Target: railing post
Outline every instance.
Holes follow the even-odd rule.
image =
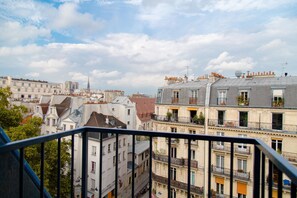
[[[152,158],[153,160],[152,151],[152,136],[150,136],[150,145],[149,149],[150,147],[149,153],[150,151],[150,160],[149,175],[149,197],[153,196],[152,195]]]
[[[234,142],[231,142],[231,150],[230,165],[231,165],[230,170],[230,197],[233,197],[233,176],[234,162],[233,164],[234,158]]]
[[[259,148],[255,145],[254,146],[254,174],[253,191],[253,197],[255,198],[259,198],[260,190],[260,152]]]
[[[24,176],[23,178],[24,174],[24,148],[20,148],[20,154],[19,169],[19,197],[22,198],[23,198],[23,180]]]
[[[119,158],[118,160],[119,147],[118,142],[119,144],[119,135],[120,134],[116,133],[116,157],[115,155],[116,159],[115,172],[115,198],[117,198],[118,194],[118,166]],[[134,178],[134,175],[131,177]]]
[[[296,186],[292,181],[291,186],[291,198],[296,198]]]
[[[278,179],[278,198],[282,198],[282,189],[283,185],[282,187],[283,178],[283,174],[281,170],[277,169]]]
[[[268,183],[268,198],[272,198],[272,193],[273,179],[273,165],[271,161],[269,159],[269,168]]]
[[[190,198],[191,194],[191,141],[192,141],[189,137],[188,142],[188,184],[187,188],[188,194],[187,192],[187,197]]]
[[[265,198],[265,167],[266,169],[265,164],[265,155],[266,154],[262,153],[262,161],[261,168],[262,166],[261,173],[261,179],[262,183],[261,188],[261,198]]]
[[[134,197],[134,193],[135,179],[134,175],[135,173],[135,135],[132,135],[132,182],[131,193],[131,197]]]
[[[60,178],[61,168],[61,138],[59,138],[58,141],[58,146],[57,150],[58,148],[57,152],[58,150],[57,157],[57,198],[61,197],[60,196],[60,186],[61,188],[60,182],[61,176]]]
[[[167,186],[168,194],[168,198],[171,198],[171,137],[169,137],[168,140],[168,181]]]
[[[211,198],[211,145],[212,143],[209,139],[208,143],[209,141],[208,150],[208,198]]]
[[[87,188],[88,170],[88,132],[85,130],[86,131],[82,132],[82,143],[83,141],[82,148],[82,198],[87,198]]]
[[[100,157],[99,161],[100,160],[99,177],[99,198],[103,197],[102,196],[102,174],[103,166],[102,168],[103,164],[103,136],[101,131],[100,133],[100,154],[99,159]]]
[[[43,198],[44,190],[44,143],[41,143],[41,147],[40,156],[41,160],[40,165],[40,198]]]
[[[71,143],[72,141],[71,146],[71,198],[74,198],[74,186],[73,188],[74,180],[74,134],[72,134],[71,137]]]

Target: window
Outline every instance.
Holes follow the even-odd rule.
[[[283,126],[282,127],[283,123],[283,114],[279,113],[272,113],[272,129],[278,130],[282,130]]]
[[[189,104],[197,104],[198,100],[198,90],[190,90],[189,97]]]
[[[217,148],[224,148],[224,142],[219,141],[221,142],[216,142],[217,146]],[[217,132],[217,136],[224,136],[224,132]]]
[[[70,125],[70,126],[71,131],[74,127],[73,125]]]
[[[170,174],[172,180],[176,180],[176,168],[171,167]]]
[[[92,161],[91,166],[91,173],[95,173],[96,166],[96,162]]]
[[[171,127],[171,132],[177,133],[175,132],[177,132],[177,128],[175,127]]]
[[[195,158],[195,150],[192,150],[191,148],[191,160],[195,160],[196,156]]]
[[[119,147],[120,149],[121,147],[121,141],[120,139],[118,143]]]
[[[178,103],[179,101],[179,91],[173,91],[172,94],[172,103]]]
[[[171,158],[176,158],[177,156],[177,148],[175,147],[171,147]]]
[[[28,86],[31,87],[31,84],[29,82]]]
[[[216,193],[219,195],[223,195],[224,193],[224,184],[216,183]]]
[[[22,86],[24,86],[24,83],[22,83]]]
[[[170,198],[176,198],[176,190],[173,188],[171,188],[170,193]]]
[[[50,124],[50,119],[48,117],[47,120],[46,125],[49,126]],[[64,130],[65,132],[65,129]]]
[[[127,125],[130,125],[130,121],[127,121]]]
[[[216,166],[218,170],[219,171],[223,172],[224,166],[224,156],[220,155],[216,155]]]
[[[238,149],[242,150],[246,150],[247,149],[247,145],[243,143],[239,143],[238,145]],[[240,137],[246,138],[248,136],[245,134],[238,134],[239,138]]]
[[[144,153],[141,154],[142,162],[144,159]]]
[[[195,171],[191,171],[191,176],[190,180],[191,178],[190,183],[191,185],[195,185]]]
[[[218,125],[224,125],[224,117],[225,111],[218,111]]]
[[[238,172],[241,172],[246,173],[247,171],[247,160],[243,159],[238,159]]]
[[[282,107],[284,104],[283,94],[283,90],[279,89],[281,90],[273,90],[273,95],[272,106],[275,107]]]
[[[249,104],[249,100],[248,91],[240,91],[238,98],[237,96],[238,105],[247,105]]]
[[[123,138],[123,146],[126,146],[126,140],[127,139]]]
[[[127,160],[126,159],[125,155],[125,151],[123,151],[123,161]]]
[[[217,98],[218,105],[226,105],[227,101],[227,99],[226,94],[227,96],[227,91],[225,90],[222,90],[218,91],[218,100]]]
[[[116,157],[114,155],[113,157],[113,165],[115,166],[116,161]]]
[[[114,142],[113,145],[113,149],[115,152],[116,148],[116,142]]]
[[[157,96],[157,101],[155,102],[160,103],[161,102],[162,94],[163,89],[162,91],[162,89],[158,89]]]
[[[91,189],[93,189],[94,191],[95,187],[95,179],[91,179]]]
[[[96,146],[92,146],[92,155],[96,156]]]
[[[238,193],[238,198],[246,198],[246,195]]]
[[[52,121],[52,125],[55,126],[56,124],[56,120],[54,118]]]
[[[63,124],[63,130],[66,131],[66,124]]]
[[[120,164],[121,160],[121,153],[119,153],[118,156],[118,161]]]
[[[279,153],[283,152],[282,151],[282,140],[278,139],[272,139],[272,142],[271,147],[276,151]]]
[[[239,126],[243,127],[247,127],[248,125],[248,112],[239,112]]]
[[[130,115],[130,109],[128,109],[127,114]]]
[[[108,144],[108,153],[112,152],[111,151],[111,147],[110,149],[111,145],[112,144]]]

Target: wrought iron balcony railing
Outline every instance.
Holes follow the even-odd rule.
[[[171,158],[171,163],[175,165],[182,166],[187,166],[188,160],[183,158]],[[159,161],[161,161],[167,163],[168,161],[168,155],[164,155],[158,154],[153,153],[153,159]],[[191,167],[194,168],[198,168],[198,161],[194,160],[191,160]]]
[[[235,178],[248,181],[249,179],[250,181],[250,174],[251,173],[240,170],[233,170],[233,172],[234,178]],[[222,167],[220,167],[212,165],[212,172],[218,174],[228,176],[230,176],[230,169]]]
[[[249,155],[251,154],[251,148],[250,146],[239,144],[241,145],[236,145],[234,146],[235,150],[235,153]],[[223,151],[230,152],[231,148],[229,145],[224,145],[216,143],[218,142],[213,142],[212,147],[214,150],[218,150]]]
[[[13,152],[18,152],[17,159],[18,166],[14,169],[19,173],[18,177],[12,177],[10,173],[1,171],[0,181],[8,186],[12,180],[16,184],[8,187],[15,190],[19,195],[13,197],[24,197],[24,191],[29,189],[24,189],[24,177],[25,167],[24,150],[28,147],[34,145],[41,145],[40,160],[40,182],[38,186],[40,197],[44,197],[44,173],[45,169],[44,164],[45,157],[44,146],[47,142],[55,140],[61,142],[61,138],[70,137],[72,142],[71,147],[71,164],[69,167],[70,171],[71,191],[69,197],[74,197],[74,136],[75,134],[79,134],[82,138],[81,149],[82,160],[76,163],[81,163],[81,197],[87,198],[88,188],[88,177],[89,169],[88,153],[91,152],[88,148],[88,136],[89,132],[98,133],[100,137],[107,133],[111,133],[115,134],[116,141],[115,160],[115,173],[114,196],[117,197],[120,184],[118,171],[119,135],[132,135],[132,154],[135,153],[135,142],[136,136],[147,136],[149,140],[149,153],[151,160],[153,155],[152,148],[153,142],[153,138],[158,137],[168,138],[168,156],[171,156],[171,138],[187,139],[189,141],[193,140],[206,141],[206,147],[208,155],[206,159],[207,166],[205,170],[206,181],[203,188],[191,185],[191,144],[188,144],[187,152],[188,156],[186,165],[187,175],[187,182],[179,182],[172,180],[170,172],[171,170],[172,158],[167,158],[167,176],[158,176],[152,173],[152,160],[149,163],[149,195],[151,195],[153,189],[152,181],[159,181],[167,185],[168,195],[172,187],[184,189],[188,197],[191,197],[191,192],[204,193],[210,197],[212,188],[211,179],[213,171],[212,160],[212,142],[228,142],[230,145],[230,166],[227,172],[224,168],[224,174],[229,176],[230,181],[237,177],[247,178],[233,168],[235,145],[239,143],[253,145],[253,167],[252,169],[253,173],[251,178],[253,189],[251,197],[265,197],[266,191],[266,183],[268,183],[268,196],[272,197],[273,181],[273,172],[278,172],[278,182],[277,187],[278,197],[281,197],[284,189],[283,182],[283,173],[290,181],[290,196],[296,198],[297,169],[274,150],[259,139],[238,137],[216,136],[193,134],[144,131],[89,127],[84,127],[78,129],[17,141],[4,144],[0,146],[0,161],[7,160],[6,156]],[[103,157],[102,150],[102,138],[100,138],[100,151],[98,156],[100,165],[98,178],[99,182],[98,193],[99,197],[102,197],[102,183],[103,185],[102,170]],[[54,196],[60,197],[60,191],[62,187],[60,181],[61,173],[60,169],[57,169],[57,175],[58,181],[56,186],[57,192]],[[132,177],[131,197],[135,197],[135,184],[134,177]],[[61,162],[60,157],[61,148],[58,143],[57,152],[58,150],[57,161],[58,168]],[[234,184],[232,181],[228,191],[226,193],[233,197]],[[135,167],[135,158],[132,156],[132,175],[134,175]],[[268,159],[268,172],[266,169],[267,163],[266,159]],[[268,181],[265,180],[268,174]],[[1,189],[3,193],[6,189]]]
[[[155,115],[151,118],[157,121],[174,122],[184,123],[191,124],[204,125],[204,119],[199,119],[195,121],[193,118],[189,117],[180,117],[182,116],[175,117],[171,117],[170,120],[167,116],[161,115]]]
[[[278,123],[257,122],[249,122],[244,123],[234,120],[223,120],[223,121],[216,119],[209,119],[208,121],[208,125],[210,126],[223,127],[238,128],[242,128],[256,130],[278,131],[283,131],[296,132],[297,130],[297,125],[293,125]],[[243,124],[246,124],[246,126],[243,126]]]

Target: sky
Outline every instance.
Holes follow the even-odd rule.
[[[92,89],[118,89],[123,90],[128,94],[139,92],[152,95],[157,93],[157,88],[163,86],[165,76],[178,76],[182,77],[187,74],[190,79],[213,72],[218,72],[227,77],[234,77],[235,71],[253,72],[273,71],[280,77],[285,71],[289,75],[296,76],[297,48],[297,0],[140,0],[51,0],[43,1],[21,0],[0,0],[0,76],[9,76],[28,79],[45,80],[52,82],[62,82],[69,80],[79,82],[81,88],[85,88],[89,77]]]

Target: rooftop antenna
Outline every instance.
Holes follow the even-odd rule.
[[[288,63],[286,62],[284,63],[282,63],[282,72],[281,76],[283,77],[284,76],[285,68]]]

